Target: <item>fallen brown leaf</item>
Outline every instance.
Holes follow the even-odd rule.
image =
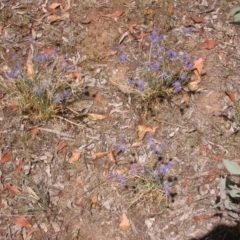
[[[93,151],[91,151],[91,155],[94,161],[95,160],[102,158],[108,154],[108,152],[99,152],[97,153]]]
[[[51,9],[55,9],[61,6],[61,4],[59,3],[53,3],[49,5],[48,8]]]
[[[153,131],[153,128],[152,128],[148,126],[143,125],[139,125],[138,128],[137,133],[139,141],[140,140],[142,140],[145,136],[147,132],[149,132]]]
[[[130,222],[126,214],[127,213],[123,213],[121,219],[121,223],[120,221],[119,227],[121,230],[126,231],[130,228]]]
[[[13,194],[18,194],[22,192],[16,187],[9,183],[8,183],[4,185],[4,191],[7,190]]]
[[[13,109],[17,108],[18,106],[18,104],[13,102],[12,103],[8,103],[7,106],[8,107],[12,108]]]
[[[72,72],[71,75],[72,79],[80,81],[81,79],[81,73],[79,72]]]
[[[132,144],[133,145],[131,146],[136,148],[140,146],[142,144],[140,142],[136,142]]]
[[[123,13],[123,11],[117,11],[111,14],[104,14],[100,13],[100,14],[102,17],[111,18],[115,18],[121,16]]]
[[[42,51],[43,53],[48,54],[50,55],[55,54],[56,51],[55,48],[43,48]]]
[[[15,218],[15,225],[19,227],[24,227],[31,228],[32,226],[30,222],[23,216],[19,216]]]
[[[59,144],[55,149],[55,153],[57,153],[61,150],[65,148],[65,147],[69,145],[65,142],[60,142]]]
[[[10,161],[12,154],[12,152],[10,151],[8,151],[4,154],[3,155],[1,158],[1,163],[5,163]]]
[[[144,14],[149,15],[154,15],[154,10],[152,9],[146,9],[144,12]]]
[[[233,93],[229,91],[225,91],[225,93],[234,104],[236,103],[236,101],[235,97]]]
[[[91,203],[91,209],[95,209],[96,207],[96,205],[98,201],[98,194],[97,196],[96,194],[92,196]]]
[[[194,73],[197,77],[197,78],[201,78],[201,74],[203,69],[204,64],[204,60],[203,58],[199,58],[195,60],[193,60],[194,65],[192,69],[193,69]]]
[[[107,117],[105,115],[90,113],[89,112],[88,117],[89,119],[94,121],[101,120],[105,119]]]
[[[31,133],[35,135],[38,135],[42,132],[38,129],[40,128],[34,127],[30,129]]]
[[[215,47],[217,44],[218,43],[214,40],[205,40],[204,47],[206,49],[210,50],[214,48],[215,48]]]
[[[190,18],[196,23],[206,23],[205,19],[202,17],[200,17],[196,15],[191,15]]]
[[[20,174],[20,173],[22,169],[23,162],[24,158],[22,157],[20,160],[18,165],[15,171],[16,174]]]
[[[26,60],[27,75],[29,79],[33,80],[34,75],[34,71],[32,57],[32,49],[30,49],[28,53],[27,62]]]
[[[114,155],[113,150],[111,149],[108,155],[109,156],[109,160],[113,162],[116,162],[116,159]]]
[[[73,152],[72,153],[72,154],[69,160],[70,164],[71,163],[77,162],[80,158],[81,156],[81,152],[79,151],[75,151]]]

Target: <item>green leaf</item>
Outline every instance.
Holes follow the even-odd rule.
[[[228,211],[228,215],[235,219],[239,219],[239,215],[237,213],[229,212]]]
[[[233,190],[228,190],[228,192],[232,198],[239,198],[240,196],[240,191],[235,189],[231,189]]]
[[[239,175],[238,174],[240,175],[240,167],[236,162],[232,161],[231,161],[224,159],[223,162],[224,165],[231,174],[235,174]]]
[[[231,10],[230,12],[227,16],[227,18],[232,17],[239,12],[240,12],[240,7],[236,7],[232,9]]]
[[[235,22],[240,22],[240,13],[236,13],[238,14],[234,15],[234,18]]]
[[[226,199],[226,193],[225,189],[226,185],[226,177],[222,178],[221,176],[219,185],[220,191],[221,200],[222,198],[223,200]]]
[[[230,24],[239,25],[240,25],[240,22],[229,22]]]

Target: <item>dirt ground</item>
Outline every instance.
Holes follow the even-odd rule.
[[[87,240],[124,239],[175,240],[214,239],[240,239],[240,229],[237,221],[228,216],[226,212],[214,207],[219,201],[219,183],[221,176],[227,173],[222,162],[223,158],[239,162],[239,110],[240,88],[239,76],[240,30],[239,26],[228,23],[227,15],[233,7],[239,6],[239,1],[195,1],[183,0],[179,1],[163,0],[154,1],[146,0],[131,1],[125,0],[68,0],[51,1],[5,0],[0,3],[0,80],[6,81],[4,73],[8,69],[14,68],[16,54],[24,70],[29,70],[26,65],[29,49],[34,49],[34,53],[40,53],[47,49],[57,49],[57,56],[66,56],[67,64],[75,66],[74,71],[68,70],[54,78],[61,78],[74,88],[75,101],[68,106],[71,111],[65,111],[49,120],[37,120],[19,110],[12,101],[11,94],[0,88],[0,142],[2,159],[0,165],[0,239],[82,239]],[[138,98],[134,97],[128,84],[130,77],[137,76],[139,68],[143,64],[142,56],[147,55],[149,51],[149,35],[156,25],[164,36],[171,36],[171,47],[204,60],[203,74],[197,91],[190,91],[185,88],[169,97],[155,100],[147,105]],[[133,164],[143,165],[152,161],[156,164],[161,163],[170,163],[172,167],[167,175],[173,184],[169,196],[162,195],[162,201],[140,198],[129,184],[121,184],[120,176],[129,177]],[[154,138],[163,148],[161,156],[156,156],[149,146],[148,138],[139,139],[137,132],[139,125],[149,126],[155,129]],[[46,66],[37,73],[43,79],[48,79],[51,74]],[[132,60],[119,62],[120,53],[125,51]],[[81,117],[90,113],[99,114],[94,117],[104,116],[103,120]],[[128,219],[126,229],[120,226],[124,213]],[[205,47],[206,40],[214,40],[216,46],[209,48]],[[191,20],[192,15],[201,16],[205,21]],[[191,27],[191,33],[184,34],[182,29]],[[109,177],[112,172],[118,173],[117,177]],[[124,146],[124,150],[115,150],[120,146]],[[132,147],[134,143],[141,144],[137,147]],[[6,152],[10,158],[5,161]],[[75,152],[77,161],[73,157]]]

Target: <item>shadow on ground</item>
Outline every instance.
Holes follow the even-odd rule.
[[[211,231],[205,235],[199,238],[193,238],[190,240],[240,240],[240,222],[238,222],[235,227],[230,227],[226,225],[219,225],[217,226]]]

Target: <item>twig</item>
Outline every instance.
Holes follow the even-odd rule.
[[[84,128],[85,126],[78,124],[67,119],[57,115],[54,115],[54,117],[56,117],[60,119],[70,123],[74,125],[79,127]]]
[[[57,134],[58,135],[64,137],[70,138],[74,138],[74,137],[68,134],[61,132],[57,130],[50,129],[46,128],[38,127],[39,130],[48,132]]]

